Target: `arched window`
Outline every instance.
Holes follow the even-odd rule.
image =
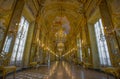
[[[100,61],[100,64],[104,66],[108,65],[109,67],[111,64],[109,54],[106,40],[104,33],[103,27],[101,19],[99,19],[94,25],[96,37],[98,49]]]

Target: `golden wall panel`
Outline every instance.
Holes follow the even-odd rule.
[[[120,0],[109,0],[108,3],[110,11],[111,11],[112,19],[116,32],[117,38],[120,46]]]
[[[0,48],[1,48],[3,44],[2,44],[4,39],[6,30],[9,24],[12,14],[14,8],[15,0],[0,0]]]

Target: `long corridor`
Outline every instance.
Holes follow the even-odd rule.
[[[77,65],[71,64],[73,63],[68,63],[64,61],[57,61],[55,62],[48,67],[49,66],[40,66],[39,68],[35,69],[30,69],[19,72],[16,74],[16,78],[14,79],[107,79],[108,76],[109,78],[110,79],[115,79],[115,78],[111,76],[104,73],[95,71],[93,70],[85,69]],[[13,79],[13,75],[11,75],[6,78],[8,79]]]

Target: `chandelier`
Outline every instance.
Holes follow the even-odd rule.
[[[63,42],[59,42],[58,44],[57,42],[57,48],[59,52],[62,52],[64,49],[64,43]]]
[[[56,42],[65,42],[66,40],[66,34],[62,28],[55,34]]]
[[[58,29],[56,33],[55,34],[55,39],[57,47],[58,52],[62,53],[63,52],[65,47],[64,44],[66,40],[67,33],[68,29],[67,28],[67,32],[65,27],[66,25],[65,26],[66,22],[67,24],[66,19],[65,17],[56,17],[55,21],[53,22],[53,26],[54,24],[57,28],[58,26]]]

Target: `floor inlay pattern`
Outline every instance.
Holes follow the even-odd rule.
[[[44,75],[42,74],[29,72],[21,72],[23,73],[19,73],[16,75],[16,79],[42,79]],[[11,76],[6,79],[12,79],[12,76]]]
[[[47,71],[47,67],[42,67],[37,69],[29,69],[29,70],[24,70],[25,71],[17,72],[16,77],[15,79],[42,79],[47,76],[48,71]],[[9,76],[8,75],[6,79],[13,79],[13,75],[9,75]],[[44,68],[45,68],[45,69]],[[43,70],[44,69],[44,70]]]
[[[93,70],[85,69],[79,66],[77,66],[71,63],[72,64],[65,62],[57,62],[53,63],[50,67],[44,66],[42,66],[36,69],[30,69],[26,70],[16,73],[16,78],[14,79],[108,79],[107,77],[109,77],[109,79],[115,79],[113,76],[108,75],[104,73],[98,72]],[[5,79],[13,79],[13,74],[6,77],[8,78]]]

